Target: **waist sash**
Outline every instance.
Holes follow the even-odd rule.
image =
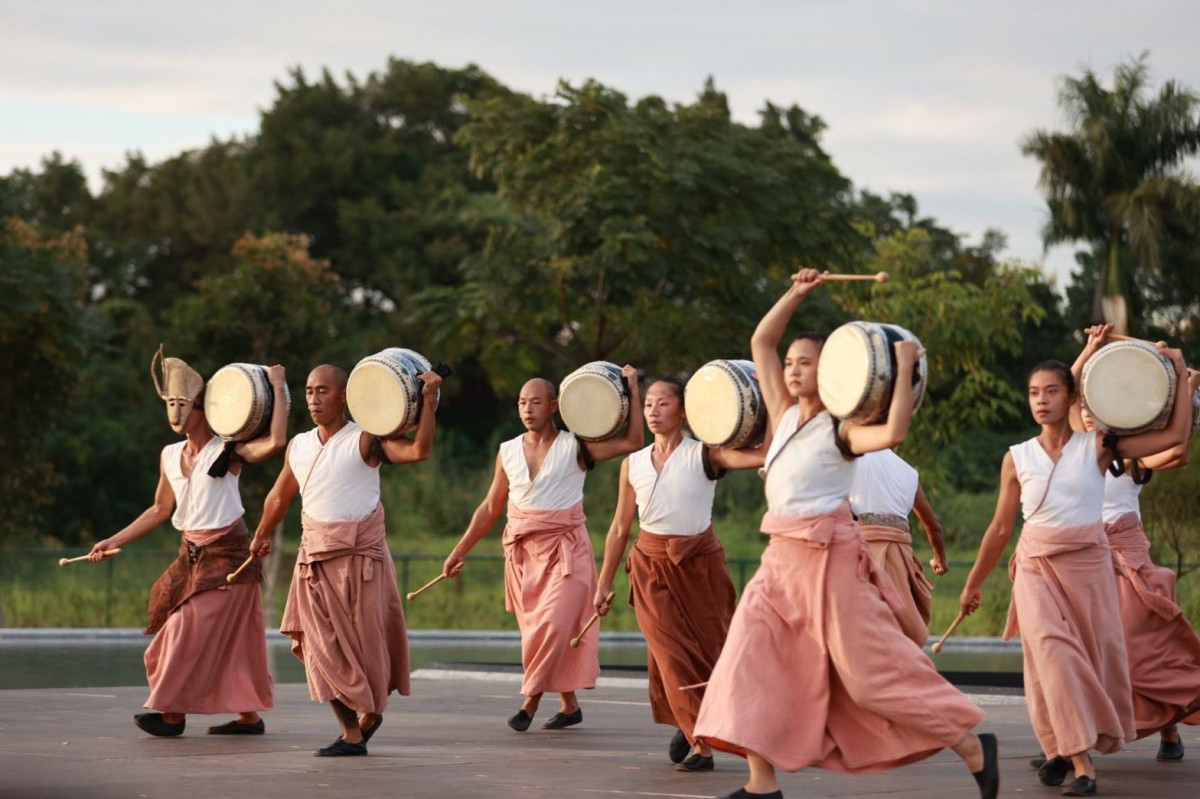
[[[250,555],[250,538],[243,518],[239,519],[230,526],[216,531],[184,531],[177,558],[157,580],[151,590],[148,609],[149,625],[143,632],[150,636],[162,628],[171,612],[197,593],[228,585],[226,577],[236,571]],[[260,583],[262,578],[261,560],[255,559],[234,579],[233,584]],[[196,546],[195,540],[209,541],[204,546]]]

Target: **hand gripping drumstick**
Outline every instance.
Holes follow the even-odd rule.
[[[438,576],[420,588],[415,591],[407,593],[406,596],[407,600],[411,601],[423,592],[435,585],[442,580],[446,578],[446,574],[439,574]]]
[[[1107,338],[1116,341],[1136,341],[1152,345],[1163,349],[1167,346],[1167,342],[1163,341],[1152,342],[1148,340],[1135,337],[1112,333],[1109,333]],[[1088,336],[1088,328],[1081,331]]]
[[[255,555],[251,554],[242,565],[237,568],[234,572],[227,575],[226,580],[227,583],[232,583],[244,569],[246,569],[255,559]]]
[[[966,616],[966,613],[961,609],[956,617],[939,641],[934,644],[931,649],[934,654],[940,653],[945,642],[951,635]]]
[[[574,648],[578,647],[583,636],[592,625],[597,621],[600,616],[599,612],[595,612],[580,631],[578,635],[570,640],[570,646]],[[615,596],[615,592],[609,591],[605,598],[605,602],[611,602]]]
[[[60,558],[58,564],[60,567],[72,563],[89,560],[91,555],[84,555],[73,558]],[[122,548],[115,548],[110,550],[104,550],[102,554],[102,559],[107,559],[120,553]]]
[[[873,275],[853,274],[843,274],[824,272],[820,275],[822,281],[873,281],[879,283],[886,283],[889,279],[888,273],[882,271]]]

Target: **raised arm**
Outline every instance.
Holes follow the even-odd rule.
[[[1151,469],[1160,471],[1184,467],[1190,462],[1191,436],[1190,428],[1184,441],[1174,447],[1157,454],[1140,458],[1139,463],[1143,469]],[[1188,368],[1188,396],[1193,397],[1200,384],[1200,371]]]
[[[509,481],[498,453],[492,483],[485,498],[473,514],[467,529],[444,562],[443,575],[449,577],[455,577],[462,571],[464,558],[478,542],[482,539],[498,520],[507,502],[509,491]]]
[[[623,436],[595,442],[588,442],[586,446],[589,454],[593,461],[598,462],[629,454],[644,447],[644,411],[641,399],[636,369],[627,363],[622,368],[622,376],[626,381],[630,394],[630,402],[629,419]]]
[[[1188,445],[1192,416],[1192,393],[1189,389],[1188,373],[1180,349],[1167,348],[1160,351],[1171,360],[1176,370],[1177,384],[1174,406],[1168,424],[1163,429],[1132,436],[1120,437],[1118,447],[1123,458],[1140,459]],[[1113,457],[1112,452],[1101,453],[1101,468],[1107,468]]]
[[[1085,429],[1081,414],[1082,406],[1082,376],[1084,365],[1097,351],[1107,343],[1108,336],[1115,325],[1111,323],[1101,325],[1097,325],[1087,328],[1088,339],[1083,349],[1072,365],[1071,370],[1077,389],[1077,398],[1070,408],[1070,423],[1073,430],[1080,431]]]
[[[1011,537],[1016,516],[1020,506],[1020,486],[1012,453],[1007,451],[1002,462],[1000,489],[994,516],[982,539],[975,563],[972,568],[960,597],[960,605],[963,612],[968,615],[976,611],[982,602],[982,585],[1000,559]]]
[[[388,439],[380,439],[380,445],[389,462],[393,464],[418,462],[428,459],[432,454],[436,423],[436,407],[438,390],[443,380],[442,376],[432,370],[419,376],[422,383],[422,409],[415,433],[412,438],[404,436]],[[371,448],[370,437],[364,433],[365,442],[369,456],[364,456],[364,460],[371,466],[377,466],[382,462]]]
[[[290,463],[285,454],[285,462],[276,482],[264,501],[263,512],[251,543],[251,553],[261,558],[271,553],[271,533],[283,520],[291,501],[299,491],[300,487],[290,466]]]
[[[155,492],[153,504],[141,513],[134,521],[114,535],[96,543],[89,553],[89,561],[101,561],[105,551],[122,547],[131,542],[145,536],[169,519],[175,503],[173,491],[163,471],[160,459],[160,477]]]
[[[822,283],[820,273],[814,269],[804,269],[792,277],[792,282],[780,298],[764,316],[756,327],[751,340],[751,351],[764,401],[768,412],[769,427],[773,431],[779,420],[794,402],[787,390],[778,349],[788,325],[800,301]]]
[[[893,448],[902,443],[907,434],[913,413],[913,373],[923,351],[916,341],[903,340],[893,343],[897,365],[897,373],[886,421],[881,424],[863,425],[846,423],[842,427],[842,433],[852,452],[857,454]]]
[[[913,509],[918,519],[924,528],[929,542],[933,550],[934,555],[932,567],[935,574],[939,576],[945,574],[949,568],[946,560],[944,530],[928,499],[919,483],[914,501]]]
[[[283,365],[276,364],[268,368],[267,376],[273,392],[273,406],[268,435],[253,440],[237,444],[234,450],[235,454],[245,462],[254,463],[263,461],[284,450],[287,444],[287,418],[288,412],[286,396],[286,374]]]
[[[616,572],[626,551],[636,508],[635,493],[629,479],[629,460],[622,461],[620,470],[618,499],[613,519],[606,537],[603,560],[594,601],[596,612],[603,616],[607,615],[612,604],[607,597],[612,588]]]

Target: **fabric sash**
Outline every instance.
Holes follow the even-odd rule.
[[[173,611],[197,593],[228,585],[227,576],[237,570],[250,556],[250,539],[244,520],[240,517],[236,522],[224,529],[213,531],[186,531],[182,534],[178,557],[158,579],[151,589],[148,608],[149,624],[143,632],[148,635],[157,634]],[[261,561],[256,558],[233,580],[233,584],[260,583],[262,579]],[[201,540],[209,542],[198,546],[194,540]]]
[[[724,551],[711,525],[703,533],[688,536],[659,534],[642,528],[633,546],[649,559],[661,560],[666,559],[677,566],[694,557],[708,555]]]
[[[543,562],[548,569],[558,567],[561,576],[566,577],[571,575],[571,548],[574,534],[582,528],[586,537],[586,519],[581,501],[568,508],[551,510],[521,509],[510,501],[507,510],[507,520],[502,539],[506,559],[515,565],[523,564],[529,557]],[[511,612],[515,609],[511,599],[506,595],[506,609]]]
[[[1145,536],[1139,515],[1135,512],[1128,512],[1109,525],[1105,526],[1116,570],[1125,576],[1141,601],[1157,615],[1168,620],[1174,619],[1182,613],[1182,609],[1168,598],[1154,591],[1147,585],[1141,570],[1145,567],[1154,565],[1150,559],[1148,551],[1149,543]]]
[[[311,564],[351,555],[362,555],[373,561],[387,561],[390,557],[386,543],[386,531],[384,510],[382,504],[378,504],[373,512],[366,518],[356,521],[325,522],[316,520],[302,513],[302,533],[300,549],[296,561],[301,568],[300,575],[310,577],[310,571],[307,567]],[[371,569],[369,563],[364,574],[364,579],[370,579]]]

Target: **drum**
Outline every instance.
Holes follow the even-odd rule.
[[[818,390],[822,402],[834,417],[854,423],[867,424],[885,422],[892,398],[896,369],[894,343],[903,340],[919,341],[916,336],[905,328],[891,324],[856,321],[842,325],[828,337],[822,349],[818,366]],[[922,403],[928,383],[928,365],[926,356],[922,355],[914,370],[913,409],[915,413]]]
[[[349,376],[346,392],[347,406],[356,423],[369,434],[386,438],[405,434],[416,428],[420,417],[423,384],[418,375],[431,370],[431,364],[424,356],[412,350],[403,348],[388,348],[359,361]]]
[[[717,447],[742,448],[761,442],[766,427],[766,409],[757,380],[754,363],[744,360],[714,360],[704,365],[691,377],[685,388],[685,406],[688,424],[699,440],[708,445]]]
[[[629,420],[630,398],[626,381],[622,376],[620,367],[605,361],[596,361],[584,365],[567,376],[559,386],[559,411],[566,427],[583,441],[598,441],[612,437]]]
[[[1198,387],[1193,394],[1192,403],[1192,420],[1191,435],[1193,439],[1200,430],[1200,387]]]
[[[1105,345],[1089,358],[1084,366],[1080,388],[1082,402],[1101,432],[1119,435],[1133,435],[1163,428],[1169,420],[1175,399],[1177,380],[1173,363],[1149,343],[1138,341],[1117,341]]]
[[[274,393],[267,376],[267,366],[243,363],[232,363],[218,370],[208,382],[205,392],[204,409],[209,426],[222,440],[237,442],[252,440],[265,434],[269,427],[274,405]],[[290,392],[284,384],[284,396],[290,411]]]

